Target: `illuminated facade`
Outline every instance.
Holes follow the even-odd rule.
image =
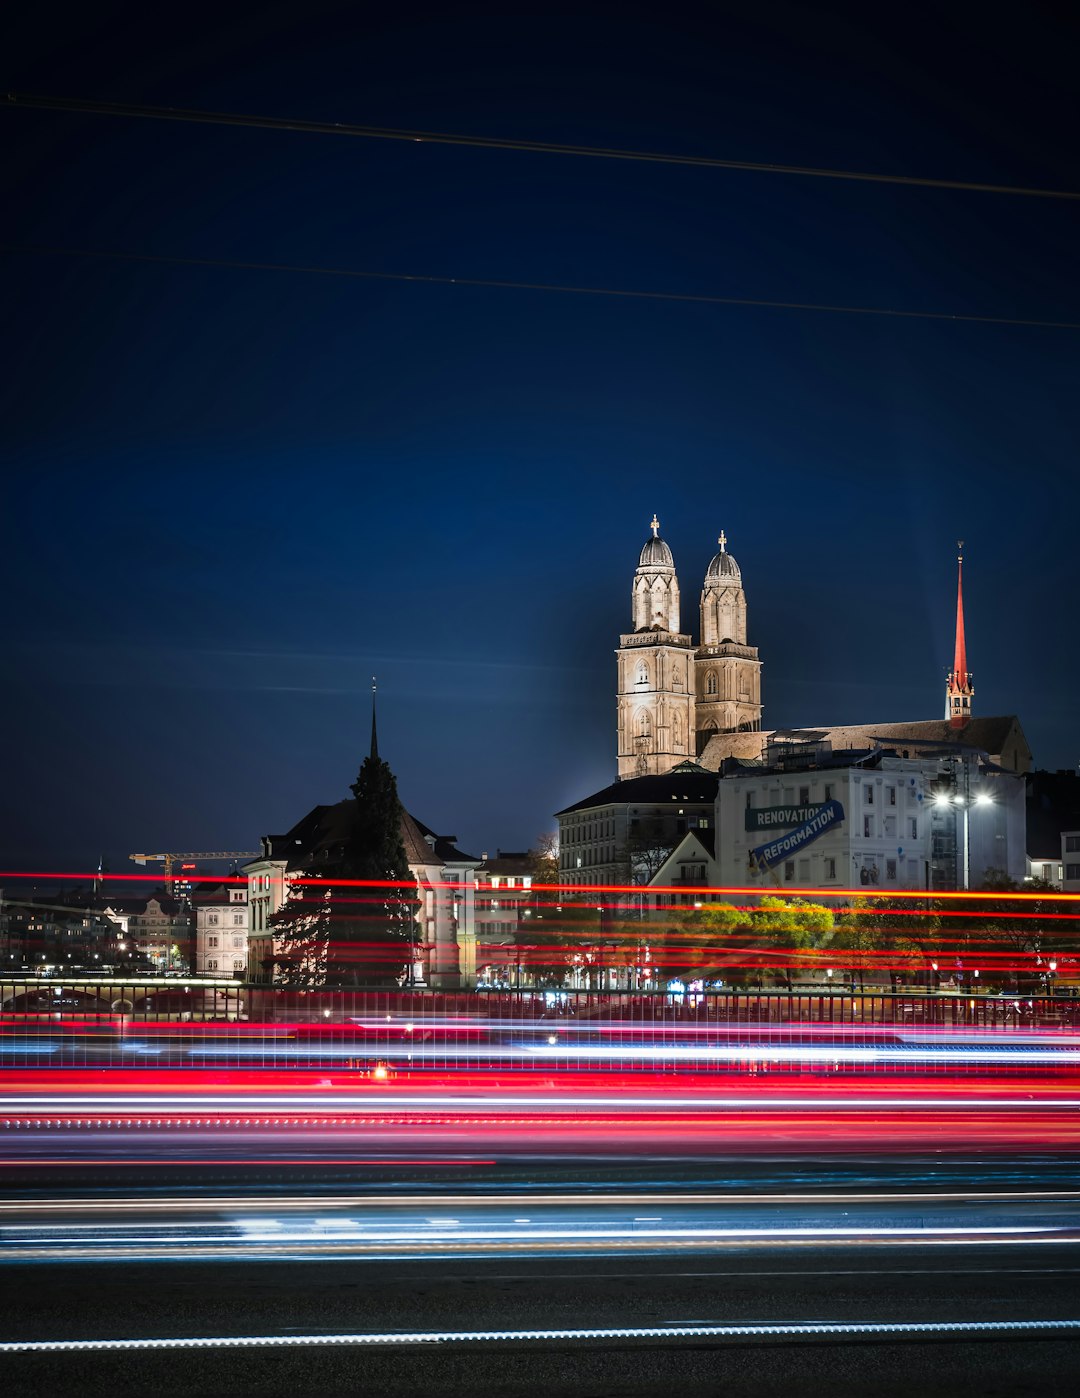
[[[621,636],[618,652],[617,734],[619,779],[660,775],[699,753],[715,733],[750,732],[761,728],[761,665],[756,648],[747,645],[747,606],[739,566],[727,551],[725,534],[719,536],[719,550],[708,566],[700,600],[700,645],[695,649],[691,635],[681,631],[679,587],[671,549],[659,534],[659,522],[654,514],[651,535],[642,547],[632,586],[632,631]]]

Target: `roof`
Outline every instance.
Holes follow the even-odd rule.
[[[309,865],[312,857],[322,850],[333,860],[335,850],[340,852],[348,838],[355,805],[354,798],[347,798],[331,806],[321,805],[315,807],[284,835],[266,837],[270,858],[285,861],[287,870],[298,871]],[[403,810],[401,834],[407,860],[410,865],[429,865],[478,861],[454,847],[455,836],[441,836]]]
[[[713,557],[706,571],[706,584],[710,579],[719,578],[728,578],[738,583],[741,579],[741,572],[737,563],[731,555],[725,551],[721,551]]]
[[[785,739],[828,740],[835,750],[869,747],[876,743],[892,746],[899,744],[917,748],[920,744],[969,747],[985,752],[997,760],[1010,748],[1015,762],[1003,764],[1013,771],[1024,772],[1030,769],[1031,753],[1017,715],[974,717],[961,727],[953,727],[947,719],[876,723],[779,730],[777,734]],[[700,756],[702,764],[718,770],[724,757],[759,758],[774,734],[766,730],[752,733],[717,734],[710,738]]]
[[[672,568],[674,567],[673,557],[669,547],[663,539],[658,536],[648,538],[642,549],[639,560],[639,567],[653,567],[658,566]]]
[[[596,793],[558,812],[558,816],[609,805],[650,804],[666,803],[673,800],[696,804],[712,804],[715,800],[719,778],[718,773],[707,769],[692,771],[678,769],[666,774],[641,776],[618,781]]]

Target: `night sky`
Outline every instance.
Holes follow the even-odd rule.
[[[940,717],[952,641],[956,539],[962,537],[976,713],[1019,713],[1040,767],[1075,766],[1080,650],[1075,644],[1080,331],[575,296],[10,252],[0,258],[4,302],[3,803],[0,849],[5,867],[88,867],[104,851],[118,871],[128,850],[246,848],[348,790],[368,743],[371,674],[379,675],[380,745],[410,811],[472,852],[526,848],[559,810],[615,776],[614,648],[628,623],[630,579],[654,509],[679,567],[684,627],[696,633],[699,585],[721,527],[743,571],[768,727]],[[1047,7],[866,7],[386,5],[22,8],[0,44],[4,90],[1078,191],[1080,30]],[[24,110],[3,110],[4,244],[1080,322],[1080,202]]]

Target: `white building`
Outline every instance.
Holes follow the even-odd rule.
[[[1001,768],[970,748],[944,745],[936,756],[903,757],[882,746],[857,754],[808,743],[801,733],[797,742],[774,742],[768,746],[766,765],[728,762],[717,793],[716,864],[721,886],[828,890],[849,888],[891,890],[979,888],[990,870],[999,870],[1020,881],[1025,874],[1025,789],[1022,777]]]
[[[1062,857],[1061,862],[1062,874],[1061,885],[1063,892],[1080,893],[1080,830],[1062,832],[1061,840]]]
[[[195,914],[195,937],[194,972],[199,975],[240,976],[246,972],[248,956],[248,888],[241,885],[223,884],[218,887],[194,893],[192,898]]]

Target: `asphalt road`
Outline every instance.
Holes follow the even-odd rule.
[[[882,1158],[828,1165],[810,1160],[679,1162],[674,1173],[638,1162],[631,1171],[602,1162],[532,1168],[533,1190],[505,1172],[464,1191],[460,1180],[354,1179],[349,1194],[287,1180],[249,1179],[242,1190],[73,1189],[61,1199],[50,1187],[0,1199],[0,1342],[180,1338],[207,1346],[174,1350],[0,1353],[0,1376],[7,1394],[78,1393],[644,1394],[871,1393],[1072,1394],[1080,1380],[1080,1330],[965,1328],[1080,1320],[1080,1182],[1071,1160]],[[255,1237],[255,1252],[203,1259],[184,1241],[204,1226],[226,1241]],[[836,1335],[764,1334],[759,1328],[825,1322],[846,1328]],[[517,1221],[518,1231],[500,1252],[472,1235]],[[333,1335],[383,1335],[380,1347],[321,1345]],[[284,1252],[265,1243],[274,1220],[300,1239]],[[51,1234],[54,1254],[29,1261],[19,1248]],[[759,1329],[741,1335],[676,1334],[735,1324]],[[859,1328],[899,1323],[926,1327],[903,1337]],[[587,1332],[577,1338],[522,1339],[535,1329]],[[524,1222],[547,1231],[563,1225],[554,1253]],[[399,1236],[365,1254],[371,1227]],[[243,1335],[266,1343],[239,1349],[221,1342]],[[741,1236],[700,1236],[722,1225],[742,1229]],[[439,1238],[450,1222],[462,1239]]]

